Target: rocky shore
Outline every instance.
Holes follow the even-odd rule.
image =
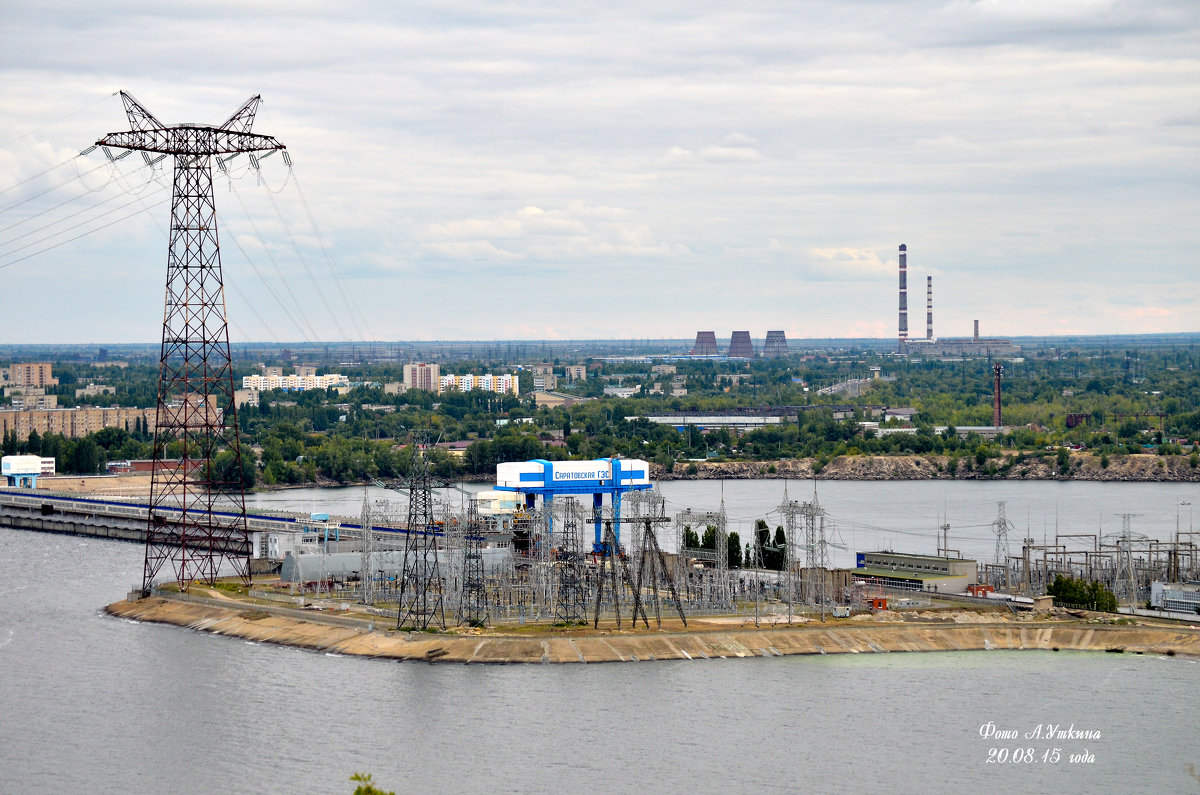
[[[973,458],[954,459],[946,456],[840,456],[823,463],[817,459],[784,459],[773,461],[677,462],[670,472],[652,464],[651,475],[655,480],[698,480],[782,478],[797,479],[846,480],[1060,480],[1114,482],[1200,482],[1200,467],[1192,467],[1187,456],[1131,455],[1113,455],[1105,459],[1089,453],[1071,453],[1064,472],[1054,455],[1036,457],[1010,453],[978,465]]]

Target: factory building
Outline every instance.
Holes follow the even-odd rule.
[[[999,358],[1008,358],[1020,355],[1020,348],[1014,345],[1010,339],[999,337],[990,338],[979,336],[979,320],[974,320],[974,336],[967,338],[948,338],[932,341],[918,346],[910,345],[909,352],[930,356],[973,356]]]
[[[856,554],[856,567],[852,574],[853,578],[869,584],[897,590],[928,591],[957,594],[966,592],[968,587],[977,583],[977,561],[970,559],[915,555],[882,551],[878,552],[860,552]]]
[[[11,455],[0,458],[0,474],[8,487],[23,488],[37,488],[37,478],[41,476],[53,477],[56,473],[56,459],[52,457],[41,457],[34,455]]]
[[[1168,583],[1153,581],[1151,585],[1151,592],[1150,601],[1152,606],[1159,609],[1193,614],[1200,611],[1200,582]]]
[[[1020,349],[1008,338],[980,338],[979,333],[979,320],[974,320],[974,336],[969,338],[957,338],[935,339],[933,327],[933,301],[932,276],[926,276],[926,331],[924,339],[911,339],[908,332],[907,265],[907,245],[902,243],[899,247],[899,292],[898,297],[899,315],[897,351],[902,354],[914,354],[928,356],[971,356],[1009,358],[1020,355]]]

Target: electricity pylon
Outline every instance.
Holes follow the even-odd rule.
[[[275,138],[250,132],[261,97],[253,96],[220,126],[162,123],[126,92],[120,92],[131,130],[111,133],[96,142],[98,146],[141,151],[149,165],[169,155],[174,158],[172,202],[164,316],[159,371],[152,475],[142,590],[148,592],[162,566],[169,561],[175,579],[185,591],[194,579],[213,583],[224,561],[229,560],[247,585],[250,581],[250,552],[226,310],[212,182],[212,159],[221,155],[285,149]],[[160,153],[154,161],[147,153]]]

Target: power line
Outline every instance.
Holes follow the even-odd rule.
[[[97,209],[111,201],[122,198],[119,194],[90,207],[85,208],[5,241],[0,241],[0,247],[6,246],[16,241],[45,230]],[[110,209],[90,219],[80,222],[80,225],[94,221],[141,201],[142,197],[136,194],[134,200]],[[22,249],[17,249],[7,253],[11,254]],[[54,234],[62,234],[66,231]]]
[[[18,201],[13,204],[0,208],[0,212],[6,212],[28,202],[66,186],[73,184],[71,180],[51,187],[32,195]],[[108,162],[103,162],[82,174],[77,174],[77,178],[95,171],[108,165]],[[96,189],[89,189],[92,193],[108,185],[107,184]],[[68,163],[73,161],[76,158],[72,158]]]
[[[290,282],[285,278],[277,261],[268,247],[264,244],[264,252],[275,269],[280,281],[294,305],[294,310],[286,310],[290,317],[293,314],[302,318],[312,333],[308,341],[317,341],[319,337],[291,288]],[[230,182],[230,190],[237,198],[256,236],[260,241],[264,239],[239,193]],[[270,289],[268,282],[256,268],[255,269],[259,276]],[[234,243],[242,250],[234,237]],[[279,300],[277,295],[275,300]]]
[[[0,194],[6,193],[45,175],[56,169],[71,163],[75,159],[83,155],[77,154],[61,162],[27,178],[15,183],[7,188],[0,189]]]
[[[332,309],[316,278],[314,273],[278,207],[273,195],[268,191],[267,196],[273,208],[292,244],[298,257],[309,277],[321,301],[343,340],[349,339],[339,319]]]
[[[367,339],[358,323],[358,316],[364,316],[363,325],[366,325],[365,316],[361,309],[356,303],[346,284],[342,270],[324,245],[321,232],[297,177],[295,177],[295,187],[310,222],[316,235],[317,242],[334,276],[335,283],[338,287],[344,304],[345,304],[355,328],[361,339]],[[367,328],[368,334],[374,337]]]
[[[253,303],[247,300],[245,296],[237,285],[235,281],[230,281],[229,285],[259,322],[261,325],[274,340],[278,344],[282,344],[279,338],[274,332],[271,326],[261,317]],[[237,328],[242,337],[248,341],[248,336],[235,323],[235,328]]]
[[[44,124],[34,129],[19,135],[0,143],[0,146],[6,146],[16,141],[34,134],[51,126],[81,113],[97,105],[118,95],[119,92],[114,92],[67,114]]]
[[[145,210],[165,204],[170,199],[165,199],[148,207],[140,208],[134,212],[91,230],[85,232],[17,259],[4,263],[0,263],[0,269],[3,269],[41,254],[80,239],[84,237],[112,226],[122,221],[137,215]]]
[[[314,333],[311,337],[299,323],[296,319],[297,312],[290,310],[271,285],[270,281],[266,278],[253,260],[237,240],[236,235],[230,234],[229,239],[242,255],[271,295],[302,336],[309,342],[315,342],[319,340]],[[259,321],[263,322],[260,316]],[[251,309],[257,314],[256,310]]]

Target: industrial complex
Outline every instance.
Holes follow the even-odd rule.
[[[939,339],[934,337],[933,310],[933,276],[926,276],[926,330],[923,338],[910,338],[908,322],[908,286],[907,244],[900,244],[898,259],[899,287],[898,296],[899,316],[897,353],[940,357],[963,356],[981,356],[991,358],[1010,358],[1019,355],[1019,349],[1007,338],[981,338],[979,334],[979,320],[974,320],[974,333],[972,337]]]

